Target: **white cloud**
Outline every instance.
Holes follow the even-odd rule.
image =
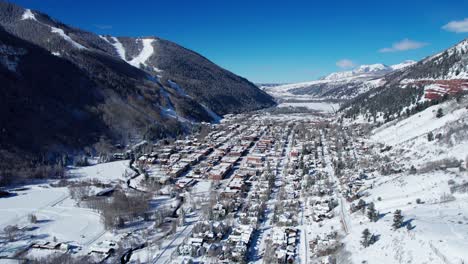
[[[346,69],[344,68],[351,68],[356,66],[356,64],[352,61],[348,59],[344,59],[337,61],[336,64],[338,67]]]
[[[384,53],[389,52],[394,52],[412,50],[421,48],[428,45],[428,43],[415,41],[408,39],[404,39],[398,42],[394,43],[393,43],[392,47],[383,48],[378,51]]]
[[[463,19],[465,20],[456,21],[452,21],[442,27],[442,29],[453,32],[460,33],[464,33],[468,32],[468,18]]]

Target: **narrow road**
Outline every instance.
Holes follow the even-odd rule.
[[[343,226],[344,231],[349,235],[350,228],[349,217],[350,219],[349,211],[345,208],[347,201],[342,195],[341,191],[340,182],[338,178],[335,174],[335,172],[332,166],[332,162],[330,156],[332,152],[328,149],[329,143],[321,132],[322,141],[324,145],[325,150],[324,151],[325,155],[324,156],[326,167],[327,172],[330,176],[334,183],[335,187],[335,193],[337,194],[339,201],[339,214],[340,220]]]
[[[178,231],[173,238],[164,248],[152,261],[153,264],[160,263],[167,263],[170,261],[172,254],[177,248],[180,244],[182,244],[185,238],[189,236],[192,231],[193,228],[195,223],[196,223],[200,220],[200,216],[197,216],[197,218],[193,220],[190,224],[185,226],[182,230]]]
[[[307,200],[306,198],[305,200],[301,205],[301,240],[302,248],[303,250],[304,260],[301,260],[301,263],[303,263],[307,264],[309,260],[309,256],[308,254],[309,248],[307,236],[307,232],[306,225],[304,222],[304,204]]]
[[[289,132],[287,146],[283,146],[283,153],[276,167],[275,185],[272,190],[270,197],[267,203],[267,206],[265,218],[266,219],[261,225],[258,231],[258,235],[253,240],[249,249],[248,260],[254,263],[262,263],[263,259],[262,251],[264,250],[265,239],[270,235],[273,225],[272,221],[273,219],[273,213],[279,188],[276,182],[281,181],[284,176],[284,172],[289,160],[288,154],[292,147],[292,143],[294,135],[294,128]]]

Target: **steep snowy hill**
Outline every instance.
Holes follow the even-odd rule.
[[[467,183],[465,179],[468,175],[465,169],[468,158],[468,136],[466,132],[468,124],[468,98],[457,101],[453,100],[430,107],[407,118],[390,122],[374,130],[365,144],[378,149],[378,144],[384,144],[392,147],[373,155],[381,157],[384,162],[375,162],[375,167],[380,171],[373,172],[371,177],[363,182],[362,188],[364,195],[362,199],[368,204],[372,202],[381,215],[376,221],[370,221],[367,216],[368,212],[354,212],[350,218],[351,231],[344,241],[354,263],[360,263],[365,260],[369,263],[462,263],[467,260],[468,233],[467,222],[468,208]],[[366,227],[379,238],[375,245],[367,247],[361,246],[362,232]],[[401,210],[404,219],[402,227],[395,230],[392,226],[395,210]],[[443,116],[437,117],[438,108],[443,112]]]
[[[217,121],[218,115],[253,110],[274,105],[273,99],[247,80],[219,67],[202,56],[169,41],[154,37],[136,38],[101,36],[65,25],[45,14],[0,0],[0,75],[2,86],[0,119],[3,131],[0,136],[2,168],[10,167],[21,162],[10,162],[4,157],[10,157],[10,161],[18,157],[33,157],[54,160],[57,153],[70,152],[103,140],[110,143],[127,143],[132,141],[173,136],[187,132],[191,123]]]
[[[374,89],[357,97],[343,106],[347,117],[355,117],[359,115],[372,116],[375,118],[381,116],[385,116],[385,120],[392,119],[404,113],[409,114],[409,111],[423,109],[429,105],[438,102],[448,96],[454,96],[468,91],[468,40],[465,40],[442,52],[422,60],[415,64],[397,71],[387,74],[383,79],[384,84],[378,89]]]

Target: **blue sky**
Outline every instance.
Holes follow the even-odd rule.
[[[294,82],[312,80],[329,73],[362,64],[378,63],[393,64],[408,59],[417,60],[446,48],[468,37],[468,19],[468,0],[422,1],[405,0],[379,1],[248,1],[241,0],[193,1],[180,0],[176,1],[131,1],[81,0],[77,1],[63,0],[14,0],[16,4],[45,12],[67,24],[100,34],[109,34],[119,36],[144,36],[155,35],[175,42],[198,52],[223,67],[256,82]]]

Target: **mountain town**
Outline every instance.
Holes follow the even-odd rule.
[[[350,70],[334,72],[316,80],[294,83],[254,83],[218,66],[197,53],[159,37],[116,37],[106,34],[97,34],[66,25],[44,13],[0,0],[0,82],[2,86],[0,122],[0,263],[311,263],[327,264],[350,263],[466,263],[468,259],[468,119],[468,39],[463,39],[442,51],[423,58],[389,65],[381,63],[357,66]]]

